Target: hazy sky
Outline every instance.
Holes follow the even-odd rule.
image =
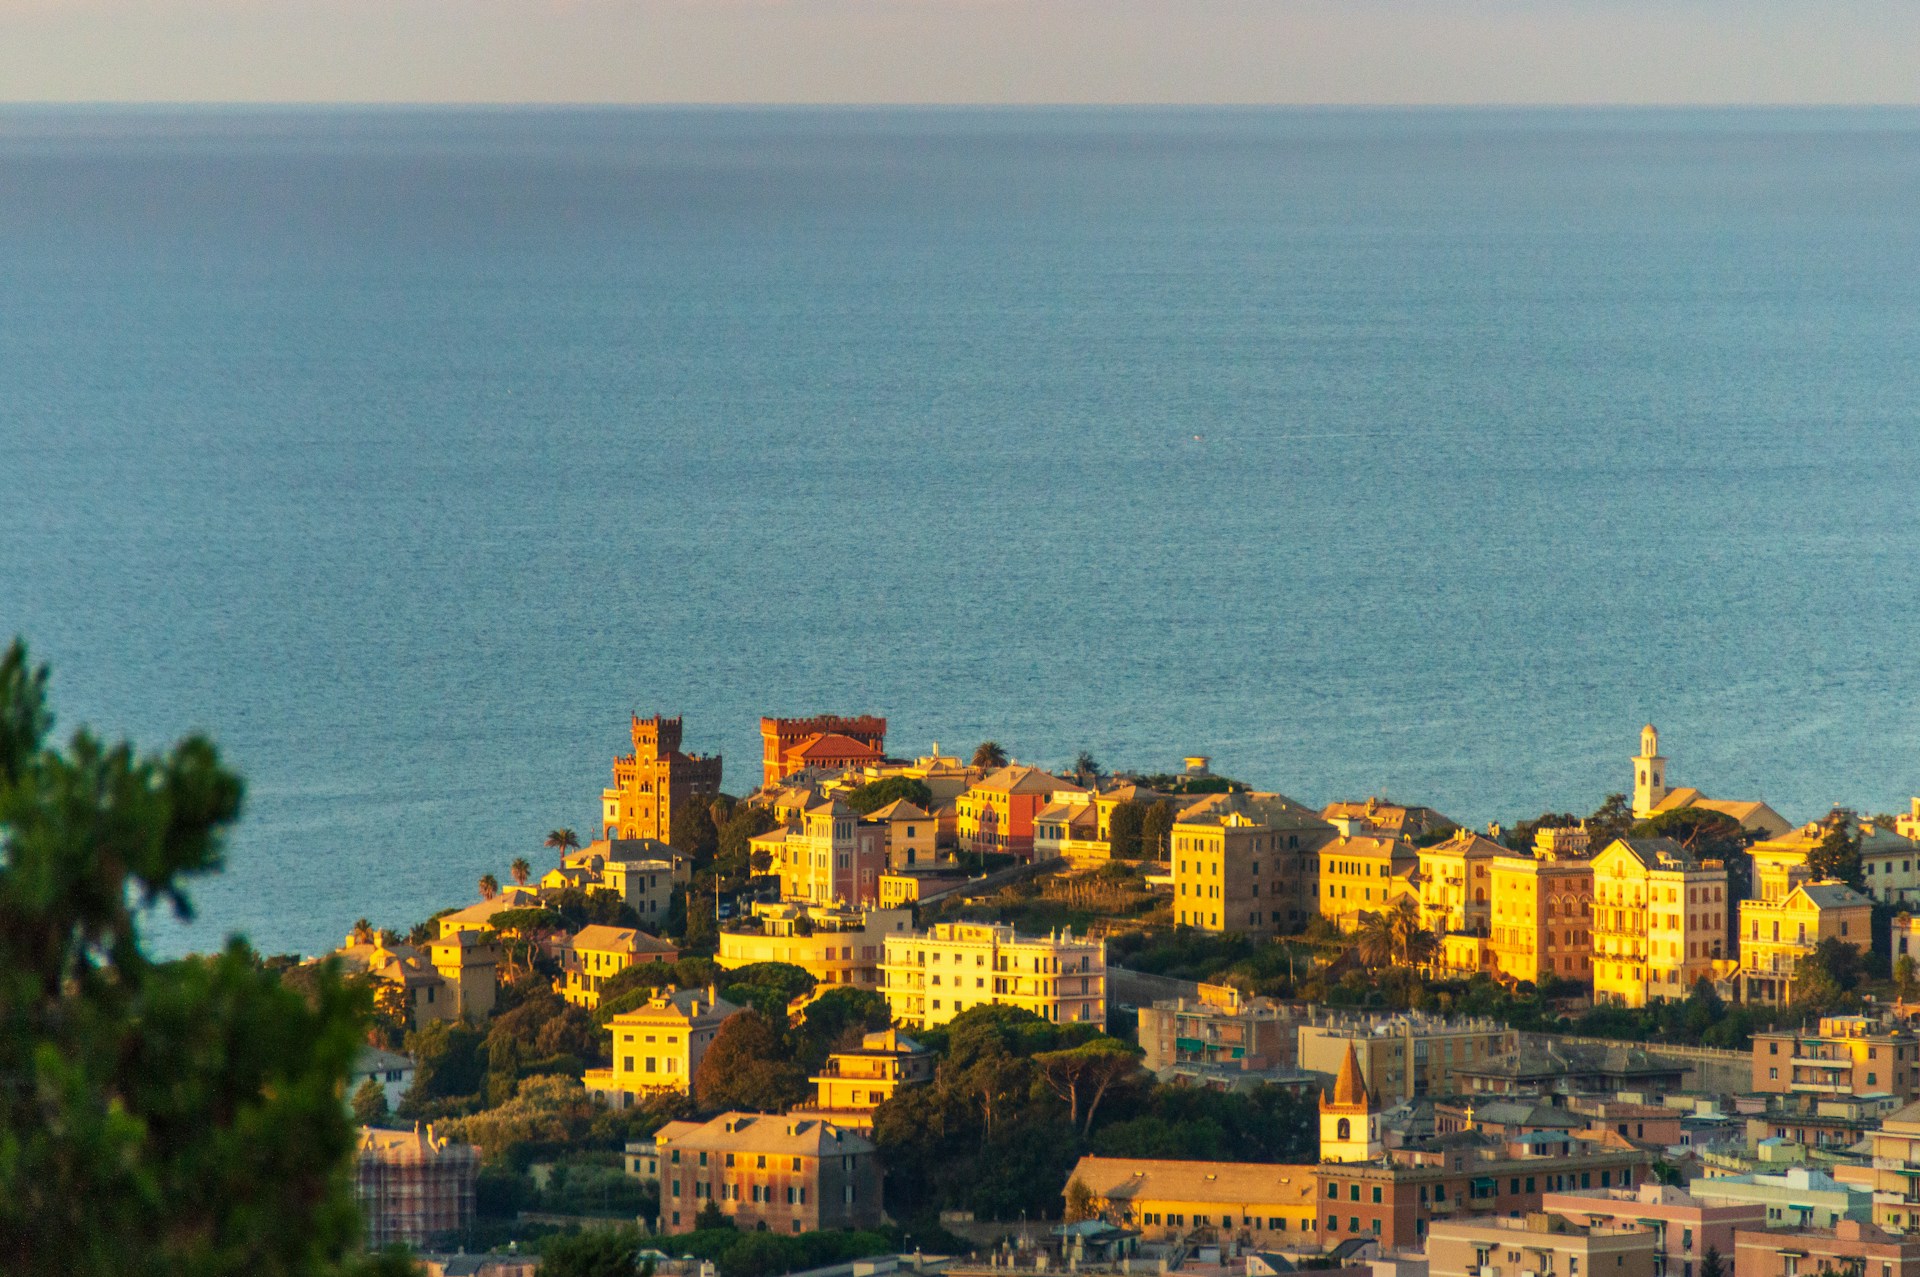
[[[1913,0],[1024,0],[0,0],[0,100],[582,102],[1856,103],[1920,101],[1920,4]]]

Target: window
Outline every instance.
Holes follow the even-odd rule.
[[[1381,1186],[1376,1185],[1372,1189],[1372,1202],[1376,1204],[1382,1203],[1383,1199],[1383,1191]]]

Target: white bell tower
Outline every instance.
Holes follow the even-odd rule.
[[[1670,791],[1666,781],[1666,759],[1660,755],[1657,730],[1650,722],[1642,729],[1640,754],[1632,760],[1634,769],[1633,815],[1642,820],[1648,817]]]

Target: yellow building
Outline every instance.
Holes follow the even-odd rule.
[[[807,807],[796,827],[776,829],[749,839],[752,853],[766,853],[779,880],[783,899],[821,903],[865,904],[877,901],[878,877],[888,869],[885,825],[861,816],[842,799],[828,798]]]
[[[888,867],[894,869],[933,864],[937,857],[937,823],[932,814],[906,799],[899,799],[872,812],[867,819],[884,828],[884,842]]]
[[[1066,792],[1034,815],[1034,860],[1064,860],[1076,868],[1090,867],[1105,863],[1111,859],[1111,846],[1106,836],[1100,832],[1098,809],[1089,793]]]
[[[566,942],[562,958],[562,973],[554,985],[567,1002],[590,1009],[598,1008],[601,989],[607,979],[632,966],[649,963],[672,963],[678,958],[678,950],[673,944],[643,931],[597,924],[584,927]]]
[[[1588,860],[1505,855],[1490,862],[1491,901],[1489,943],[1494,971],[1512,980],[1539,983],[1550,977],[1587,983],[1592,979],[1593,866]]]
[[[1685,998],[1699,979],[1713,979],[1734,969],[1724,959],[1728,941],[1726,904],[1727,876],[1723,862],[1696,859],[1671,838],[1616,839],[1593,858],[1593,945],[1595,1001],[1633,1007],[1646,1006],[1650,1000]]]
[[[947,1023],[964,1010],[989,1004],[1019,1007],[1050,1021],[1093,1023],[1105,1029],[1106,962],[1104,941],[1057,932],[1042,936],[1018,936],[1010,925],[957,922],[937,924],[925,933],[892,934],[886,938],[882,988],[896,1023],[915,1028],[931,1028]]]
[[[1779,1005],[1793,1001],[1795,968],[1824,939],[1835,938],[1863,952],[1870,948],[1872,901],[1843,882],[1829,880],[1815,883],[1798,882],[1779,899],[1752,899],[1740,902],[1740,983],[1745,1001]]]
[[[586,1070],[583,1081],[587,1090],[620,1109],[653,1095],[671,1092],[688,1093],[701,1060],[724,1021],[741,1009],[721,998],[712,986],[704,990],[663,989],[642,1006],[613,1017],[609,1024],[612,1036],[613,1063],[610,1068]]]
[[[810,1079],[817,1089],[813,1105],[790,1112],[789,1118],[820,1118],[863,1133],[871,1132],[873,1111],[901,1087],[930,1081],[935,1071],[935,1054],[895,1028],[864,1034],[860,1047],[832,1053],[820,1074]]]
[[[1267,937],[1305,924],[1316,905],[1316,857],[1333,834],[1332,828],[1307,808],[1278,793],[1240,792],[1205,796],[1183,808],[1171,830],[1169,857],[1174,875],[1174,922],[1209,931]]]
[[[1467,830],[1458,830],[1445,841],[1418,849],[1419,899],[1423,927],[1439,936],[1449,932],[1485,936],[1491,917],[1491,865],[1494,860],[1511,854],[1502,845]]]
[[[542,899],[537,889],[509,886],[502,889],[492,898],[440,916],[435,922],[438,937],[445,938],[461,931],[489,932],[493,930],[495,916],[503,912],[520,909],[537,909],[542,907]]]
[[[1332,1075],[1342,1070],[1349,1051],[1354,1052],[1360,1079],[1369,1095],[1385,1107],[1421,1098],[1459,1094],[1466,1089],[1458,1072],[1518,1050],[1518,1033],[1492,1020],[1468,1017],[1454,1018],[1407,1011],[1383,1019],[1364,1013],[1333,1015],[1323,1022],[1300,1025],[1298,1032],[1298,1062],[1301,1069]]]
[[[1308,1244],[1318,1240],[1315,1167],[1310,1165],[1101,1157],[1089,1155],[1077,1162],[1063,1191],[1072,1199],[1075,1184],[1085,1187],[1097,1217],[1138,1230],[1147,1241],[1205,1236],[1263,1247]]]
[[[626,904],[633,908],[643,925],[657,930],[664,927],[675,883],[674,868],[671,859],[609,860],[603,867],[600,888],[614,892]]]
[[[1418,867],[1418,852],[1411,842],[1395,837],[1356,833],[1339,836],[1321,848],[1318,855],[1318,886],[1321,914],[1345,928],[1357,925],[1362,914],[1380,912],[1404,896],[1418,897],[1412,879]]]
[[[1872,1186],[1874,1190],[1873,1222],[1884,1229],[1920,1233],[1920,1103],[1910,1103],[1882,1118],[1878,1129],[1870,1132]]]
[[[756,904],[748,917],[724,925],[719,934],[718,965],[730,969],[766,962],[784,962],[804,969],[823,987],[845,985],[872,990],[880,988],[880,967],[887,937],[911,932],[913,914],[910,908],[853,907],[792,901]]]
[[[1865,893],[1876,900],[1892,904],[1920,898],[1920,851],[1911,839],[1875,820],[1859,820],[1843,810],[1820,822],[1811,822],[1777,836],[1760,840],[1752,845],[1756,898],[1782,898],[1793,885],[1813,878],[1806,866],[1809,855],[1821,844],[1834,820],[1846,820],[1857,836]]]

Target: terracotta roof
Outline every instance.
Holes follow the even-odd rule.
[[[1099,1198],[1112,1202],[1156,1200],[1261,1204],[1307,1201],[1315,1197],[1315,1169],[1312,1165],[1158,1159],[1113,1158],[1088,1155],[1079,1159],[1068,1179],[1081,1181]]]
[[[882,752],[853,738],[837,733],[821,733],[813,735],[784,752],[785,759],[804,761],[877,760],[883,757]]]
[[[993,772],[974,785],[972,789],[1013,794],[1028,794],[1062,792],[1085,792],[1083,787],[1051,775],[1033,767],[1022,765],[1010,765]]]
[[[1330,1103],[1323,1100],[1322,1108],[1342,1108],[1370,1110],[1372,1106],[1370,1095],[1361,1074],[1355,1045],[1349,1040],[1335,1083]]]
[[[588,950],[636,953],[646,952],[677,951],[674,945],[648,933],[635,929],[595,924],[581,928],[567,943],[576,950]]]
[[[670,1123],[655,1134],[656,1146],[665,1143],[684,1149],[818,1156],[838,1156],[875,1151],[875,1144],[853,1131],[822,1120],[735,1111],[729,1112],[704,1123]]]
[[[868,819],[889,821],[900,820],[927,820],[932,815],[907,799],[901,798],[870,813]]]

